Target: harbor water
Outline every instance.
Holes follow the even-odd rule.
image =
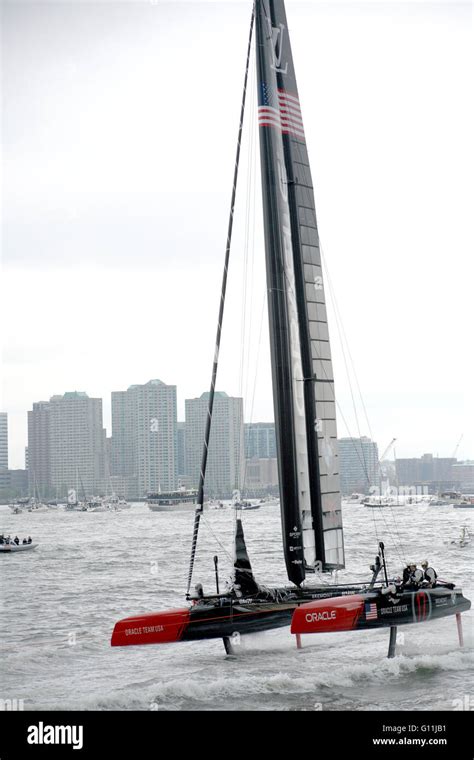
[[[194,513],[153,513],[143,504],[133,504],[130,510],[114,513],[51,512],[14,514],[5,506],[0,506],[0,532],[21,537],[30,534],[39,545],[37,550],[0,557],[0,700],[19,700],[26,710],[448,710],[474,709],[472,610],[463,615],[464,647],[459,647],[455,617],[399,628],[397,657],[387,660],[388,630],[303,636],[303,648],[298,650],[288,628],[242,637],[235,658],[226,657],[221,640],[112,649],[110,639],[114,623],[125,616],[183,606]],[[344,507],[346,570],[338,573],[338,582],[368,580],[379,540],[385,541],[389,574],[400,575],[404,561],[428,559],[441,578],[459,583],[468,599],[474,599],[473,543],[461,549],[448,543],[459,538],[463,524],[472,531],[472,510],[417,505],[378,509],[355,505]],[[245,536],[256,579],[264,585],[283,585],[287,582],[282,553],[279,507],[265,506],[257,510],[243,512]],[[194,578],[208,593],[215,590],[213,556],[218,554],[221,584],[230,576],[233,523],[233,509],[207,510],[202,521]]]

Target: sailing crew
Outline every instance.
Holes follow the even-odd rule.
[[[408,589],[415,589],[419,587],[424,578],[423,570],[417,569],[416,563],[412,562],[409,562],[404,570],[403,575],[403,586]]]
[[[28,536],[28,538],[27,543],[30,544],[32,543],[32,539],[31,536]]]
[[[437,574],[433,567],[428,566],[428,562],[426,559],[422,561],[421,565],[423,572],[423,580],[427,583],[430,588],[436,585]]]
[[[195,589],[193,593],[191,594],[189,598],[193,601],[193,604],[197,604],[199,600],[203,598],[204,596],[203,587],[201,583],[199,583],[195,585]]]
[[[412,577],[416,569],[416,564],[412,562],[408,562],[405,567],[403,571],[403,585],[406,585],[411,583]]]
[[[16,537],[15,535],[14,542],[17,545],[19,545],[20,541],[17,535]]]

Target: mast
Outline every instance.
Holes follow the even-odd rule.
[[[338,464],[334,385],[313,189],[283,0],[256,0],[257,66],[262,181],[272,374],[284,551],[289,579],[299,586],[308,572],[323,571],[344,567],[341,503]]]

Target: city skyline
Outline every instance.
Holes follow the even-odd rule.
[[[156,379],[140,385],[132,385],[125,391],[112,392],[113,424],[112,437],[108,438],[102,422],[102,399],[90,398],[85,392],[67,392],[33,404],[33,409],[28,411],[28,470],[6,469],[8,415],[0,414],[3,463],[0,473],[2,499],[9,495],[24,496],[28,493],[40,498],[65,495],[71,485],[85,493],[107,493],[109,489],[127,498],[141,498],[144,494],[173,490],[180,485],[195,488],[198,482],[209,393],[204,391],[199,398],[186,399],[186,422],[178,422],[176,412],[176,388]],[[275,425],[269,422],[243,423],[243,399],[230,397],[223,391],[216,392],[205,491],[212,497],[227,498],[237,489],[258,489],[262,492],[278,487],[278,468]],[[381,486],[440,489],[447,488],[473,489],[474,460],[461,461],[454,457],[439,458],[428,452],[417,458],[386,459],[395,441],[383,452],[380,468],[377,442],[363,436],[359,438],[338,438],[341,494],[364,493]]]
[[[53,392],[79,389],[105,401],[104,423],[110,435],[110,391],[159,376],[179,387],[178,418],[184,418],[184,401],[209,387],[240,97],[232,95],[223,110],[219,93],[241,92],[249,9],[242,3],[194,3],[155,3],[146,4],[6,4],[4,8],[3,143],[5,148],[3,214],[3,381],[0,408],[9,413],[11,467],[23,466],[27,409]],[[353,415],[351,389],[346,377],[346,354],[339,345],[337,311],[329,298],[328,311],[338,406],[338,435],[369,435],[383,449],[394,436],[401,456],[432,450],[449,457],[464,432],[458,456],[467,460],[474,450],[472,382],[472,355],[468,348],[472,276],[471,177],[472,108],[464,93],[471,91],[469,7],[454,3],[430,4],[349,4],[341,16],[337,4],[289,2],[288,6],[324,256],[365,401],[371,430],[360,412],[360,431]],[[253,182],[256,203],[250,214],[251,249],[256,253],[248,268],[249,319],[241,325],[246,216],[244,190],[258,163],[248,161],[255,82],[251,77],[238,194],[218,388],[246,399],[245,420],[272,420],[273,412],[267,324],[259,181]],[[199,90],[189,89],[189,72],[204,71]],[[243,373],[239,371],[242,336],[250,340]],[[162,98],[149,98],[159,80]],[[162,119],[164,101],[175,119]],[[204,115],[189,124],[189,112]]]
[[[48,408],[52,401],[68,396],[79,395],[91,396],[87,392],[74,390],[50,396],[48,400],[38,400],[33,402],[30,409],[25,411],[25,422],[26,434],[25,445],[22,450],[23,459],[14,463],[11,456],[11,448],[9,440],[9,412],[0,412],[0,444],[3,466],[7,463],[10,470],[25,469],[27,456],[33,464],[33,452],[27,449],[31,415],[44,415],[44,410]],[[250,457],[268,457],[269,453],[261,454],[258,448],[269,447],[276,457],[276,445],[273,420],[243,420],[244,430],[244,449],[246,454],[255,450],[254,454],[250,453]],[[472,456],[459,453],[465,435],[461,435],[452,451],[436,451],[428,445],[428,450],[421,450],[408,457],[397,453],[396,439],[387,447],[380,447],[380,457],[388,447],[389,456],[383,458],[391,461],[420,458],[425,455],[444,458],[454,458],[459,462],[473,462]],[[105,447],[111,442],[113,431],[113,413],[114,397],[126,396],[131,390],[144,388],[155,383],[175,389],[176,394],[175,405],[177,410],[177,386],[173,385],[168,386],[160,380],[150,380],[142,384],[133,383],[124,391],[110,391],[110,423],[108,427],[104,423]],[[373,440],[362,432],[361,435],[346,436],[338,434],[338,442],[364,439]],[[176,476],[179,480],[178,457],[187,458],[183,450],[179,455],[179,443],[174,454],[176,462]],[[181,421],[176,413],[177,431],[184,431],[186,413]],[[209,396],[207,390],[189,399],[183,399],[183,405],[190,401]],[[113,448],[110,454],[112,476],[117,453]],[[101,404],[102,420],[104,417],[104,399],[97,399]],[[225,392],[217,389],[216,397],[229,395]],[[42,446],[37,447],[44,449],[45,435],[43,431],[41,440]],[[36,462],[36,469],[42,472],[43,464]],[[379,442],[374,439],[375,447],[379,448]],[[260,445],[257,444],[257,435],[260,439]]]
[[[390,454],[389,459],[417,458],[430,453],[437,457],[451,457],[454,453],[458,461],[472,461],[473,458],[469,451],[460,447],[465,439],[462,433],[451,450],[447,444],[444,450],[436,450],[428,443],[427,449],[420,450],[407,456],[405,454],[401,455],[399,450],[397,454],[398,447],[395,443],[394,449]],[[35,407],[40,407],[43,405],[48,405],[52,397],[64,395],[66,393],[81,393],[85,392],[88,395],[87,391],[75,391],[66,391],[60,394],[52,394],[49,400],[42,399],[33,401],[31,405],[32,409],[25,410],[25,437],[23,445],[21,445],[15,455],[12,459],[12,448],[10,444],[10,440],[7,436],[8,446],[8,465],[9,469],[25,469],[25,460],[28,450],[28,419]],[[113,395],[117,391],[111,391],[108,405],[103,397],[101,400],[104,423],[104,427],[107,441],[112,435],[112,399]],[[244,417],[244,426],[274,425],[273,419],[269,420],[246,420]],[[351,436],[342,435],[338,435],[338,440],[353,438],[356,440],[365,436],[371,439],[371,436],[362,432]],[[385,450],[387,442],[383,442],[382,447],[377,439],[373,439],[375,443],[379,446],[381,453]],[[176,420],[178,425],[185,424],[185,413],[182,412],[183,419],[179,419],[179,413]],[[3,423],[6,435],[9,436],[10,426],[9,422]],[[9,412],[0,413],[4,420],[6,414],[9,420]],[[137,383],[129,385],[127,390],[137,386]],[[183,399],[181,406],[184,407],[185,403],[188,399]],[[109,424],[106,426],[107,413],[108,411]],[[216,393],[225,393],[225,391],[217,390]],[[178,409],[181,404],[177,403]]]

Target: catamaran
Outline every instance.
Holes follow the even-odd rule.
[[[389,657],[395,653],[396,626],[456,614],[460,626],[460,613],[470,608],[470,602],[453,583],[438,581],[434,585],[421,581],[409,587],[398,579],[389,579],[382,542],[366,583],[311,585],[307,580],[319,573],[329,573],[345,567],[337,442],[334,383],[319,240],[312,183],[306,141],[283,0],[256,0],[252,9],[220,304],[203,454],[194,519],[186,599],[192,603],[179,609],[137,615],[116,622],[110,644],[117,646],[222,638],[227,653],[232,652],[232,636],[291,625],[294,634],[388,626],[390,630]],[[216,593],[205,594],[200,583],[191,587],[200,522],[204,506],[204,487],[227,282],[227,277],[252,37],[255,22],[258,108],[273,395],[278,460],[283,549],[290,586],[268,587],[256,582],[247,550],[240,511],[235,511],[235,539],[232,583],[220,594],[216,559]]]

